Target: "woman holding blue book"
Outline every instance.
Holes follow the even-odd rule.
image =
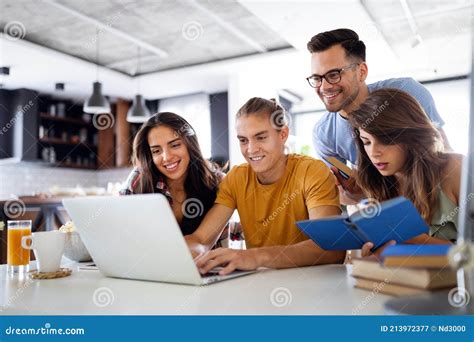
[[[457,235],[457,223],[462,163],[462,155],[445,152],[440,134],[416,100],[408,94],[397,89],[381,89],[371,93],[360,107],[349,115],[358,149],[358,163],[355,178],[367,197],[379,201],[383,201],[402,195],[412,201],[415,207],[430,227],[429,234],[423,234],[405,242],[419,244],[443,244],[455,242]],[[369,255],[373,244],[367,242],[362,249],[362,256]]]

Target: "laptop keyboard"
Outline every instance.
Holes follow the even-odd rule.
[[[234,275],[245,272],[247,271],[238,270],[235,270],[229,274],[225,276],[223,276],[219,275],[219,272],[224,268],[222,267],[216,267],[205,274],[200,276],[204,277],[202,278],[211,277],[217,277],[215,276],[226,277],[232,275]]]
[[[210,277],[219,276],[219,273],[221,269],[222,271],[222,267],[217,267],[219,268],[215,268],[209,271],[205,274],[201,275],[203,278],[206,277]]]

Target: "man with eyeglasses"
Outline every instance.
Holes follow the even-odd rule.
[[[330,31],[319,33],[308,42],[307,47],[311,54],[311,63],[312,75],[307,78],[309,85],[314,88],[317,94],[323,102],[328,112],[315,125],[313,131],[313,144],[316,152],[320,159],[326,160],[330,157],[334,157],[344,163],[356,164],[356,147],[352,134],[352,129],[347,119],[349,114],[360,105],[372,91],[383,88],[393,88],[400,89],[412,95],[418,101],[432,121],[438,128],[445,142],[445,146],[449,149],[448,141],[442,129],[444,123],[437,110],[433,98],[427,89],[412,78],[398,78],[381,81],[367,85],[365,82],[368,74],[368,68],[365,62],[365,44],[359,38],[356,32],[349,29],[338,29]],[[362,194],[351,179],[344,179],[333,166],[332,168],[339,182],[341,204],[355,204],[361,199]]]

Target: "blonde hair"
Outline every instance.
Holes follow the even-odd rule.
[[[281,130],[283,127],[288,126],[289,118],[288,114],[284,108],[277,103],[276,99],[266,99],[258,97],[254,97],[250,99],[237,111],[236,118],[237,119],[243,116],[255,115],[258,116],[267,115],[270,119],[273,127],[278,130]]]

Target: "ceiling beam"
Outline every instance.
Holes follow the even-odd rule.
[[[413,34],[416,35],[418,34],[418,27],[416,23],[416,21],[410,8],[408,4],[407,0],[399,0],[408,23]]]
[[[137,64],[137,57],[132,57],[134,58],[128,58],[120,60],[107,64],[106,63],[106,67],[113,68],[118,68],[126,66],[128,66],[133,63],[133,64]],[[158,60],[158,57],[155,55],[147,55],[149,56],[140,57],[141,62],[150,62],[148,61]]]
[[[113,27],[100,21],[68,7],[53,0],[44,0],[43,2],[55,7],[56,8],[77,18],[89,23],[102,30],[112,34],[136,45],[147,51],[151,52],[163,58],[168,57],[168,53],[165,51],[152,45],[129,34]]]
[[[368,17],[372,20],[373,23],[375,23],[379,34],[385,42],[388,47],[397,58],[400,59],[400,55],[395,50],[392,45],[390,41],[387,38],[382,29],[382,27],[372,15],[364,1],[360,1],[360,5],[363,9]]]
[[[462,11],[466,10],[465,12],[469,17],[469,10],[474,9],[474,3],[465,3],[467,4],[453,6],[449,7],[436,8],[425,11],[419,11],[415,14],[417,19],[422,19],[426,17],[429,18],[434,16],[438,16],[440,15],[446,17],[448,13]],[[399,22],[407,20],[405,14],[401,15],[388,18],[384,18],[383,21],[384,24],[390,23],[390,24]]]
[[[209,17],[213,19],[216,23],[242,41],[253,47],[257,51],[262,53],[267,52],[267,49],[259,43],[244,33],[239,29],[233,25],[225,21],[219,16],[202,5],[195,0],[186,0],[184,3],[193,7],[205,14]]]

